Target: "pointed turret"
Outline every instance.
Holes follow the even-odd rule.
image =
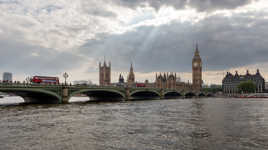
[[[135,76],[132,62],[130,68],[130,72],[129,72],[127,80],[129,85],[136,83],[135,82]]]
[[[246,73],[246,75],[250,75],[249,72],[249,70],[247,70]]]
[[[133,69],[133,64],[131,62],[130,72],[131,72],[135,71]]]
[[[198,44],[197,42],[196,45],[196,52],[199,53]]]
[[[256,75],[260,75],[260,72],[258,68],[256,74]]]
[[[124,76],[123,78],[122,74],[120,74],[119,79],[119,83],[124,83]]]
[[[196,45],[194,57],[194,59],[201,59],[199,52],[199,48],[197,43]]]
[[[104,67],[107,67],[106,61],[104,59]]]

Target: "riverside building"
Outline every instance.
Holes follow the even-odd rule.
[[[265,90],[265,80],[262,76],[259,71],[259,69],[258,68],[256,74],[250,74],[248,70],[247,71],[245,75],[239,75],[237,71],[236,72],[234,76],[232,73],[228,72],[227,73],[222,82],[223,93],[224,92],[226,94],[234,94],[239,93],[238,85],[242,82],[248,81],[252,81],[254,82],[256,86],[256,90],[254,90],[258,93],[263,93]]]
[[[6,82],[12,82],[12,73],[8,72],[4,72],[3,75],[3,81]]]

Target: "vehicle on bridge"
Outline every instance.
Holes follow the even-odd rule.
[[[144,83],[136,83],[136,87],[146,87],[146,84]]]
[[[33,76],[30,81],[33,83],[40,84],[59,84],[59,78],[57,77],[41,76]]]

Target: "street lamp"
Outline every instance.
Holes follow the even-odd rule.
[[[67,85],[67,82],[66,81],[69,76],[66,72],[63,74],[63,76],[65,79],[65,85]]]
[[[31,82],[31,78],[29,76],[26,78],[26,82],[27,84]]]

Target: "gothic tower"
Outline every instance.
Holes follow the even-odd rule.
[[[128,85],[131,85],[135,83],[135,76],[133,66],[131,62],[131,64],[130,71],[128,75],[128,81],[127,79]]]
[[[106,62],[107,61],[104,61],[103,67],[100,62],[99,64],[99,85],[102,86],[106,86],[111,84],[111,65],[110,61],[108,66],[106,63]]]
[[[201,58],[199,54],[198,45],[196,45],[196,48],[194,56],[192,60],[192,74],[193,90],[196,91],[200,91],[202,87],[202,62]]]

